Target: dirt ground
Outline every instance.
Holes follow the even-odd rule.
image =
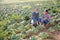
[[[44,31],[48,33],[51,37],[50,37],[46,39],[41,39],[44,40],[60,40],[60,31],[57,31],[57,30],[53,32],[47,32],[47,29],[42,30],[44,29],[40,30],[36,33],[35,34],[30,32],[25,38],[25,40],[29,40],[29,38],[33,35],[39,36],[37,35],[41,32],[45,32]],[[29,36],[29,34],[30,34],[30,35]]]

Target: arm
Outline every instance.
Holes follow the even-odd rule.
[[[32,18],[34,18],[35,17],[35,13],[33,12],[32,14]]]
[[[51,20],[51,15],[48,15],[49,20]]]
[[[51,15],[49,14],[47,15],[46,15],[44,19],[47,20],[51,20]]]

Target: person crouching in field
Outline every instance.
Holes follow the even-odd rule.
[[[38,9],[34,9],[34,12],[32,14],[32,20],[31,21],[32,25],[36,27],[38,24],[39,14],[39,10]]]
[[[45,10],[43,14],[43,19],[42,24],[43,22],[44,27],[48,27],[48,24],[51,19],[51,15],[49,14],[48,10]]]

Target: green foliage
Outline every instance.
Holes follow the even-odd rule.
[[[25,16],[24,19],[26,21],[28,21],[30,19],[29,16]]]
[[[23,40],[24,36],[25,38],[26,36],[29,32],[37,33],[39,29],[42,29],[44,27],[40,25],[36,27],[36,28],[30,25],[28,21],[30,20],[31,14],[34,10],[36,8],[40,9],[39,10],[40,16],[44,15],[43,14],[43,12],[46,8],[53,17],[53,19],[49,24],[55,25],[48,29],[49,32],[52,32],[56,30],[60,30],[60,23],[59,25],[60,19],[59,20],[60,14],[60,5],[59,4],[60,2],[58,1],[53,0],[53,3],[49,1],[50,2],[44,1],[40,2],[42,1],[32,1],[34,2],[30,1],[31,2],[25,2],[25,1],[21,3],[19,3],[13,4],[15,3],[4,5],[6,4],[1,4],[0,7],[1,8],[0,13],[0,40],[3,40],[5,36],[6,38],[6,36],[11,40]],[[48,36],[49,35],[45,32],[41,32],[40,35],[42,38],[47,38]],[[34,35],[33,37],[32,35],[31,40],[37,40]],[[16,36],[19,35],[17,33],[19,32],[19,34],[20,37]],[[21,39],[19,38],[21,37]],[[54,14],[53,15],[53,13],[54,13]],[[52,28],[53,27],[55,28]],[[26,32],[27,32],[27,33],[26,34]]]
[[[57,26],[53,27],[55,30],[59,30],[60,32],[60,25],[55,25]]]
[[[19,19],[19,15],[17,14],[12,14],[10,17],[10,18],[15,20]]]
[[[52,27],[51,27],[47,30],[50,32],[54,32],[56,30]]]
[[[26,34],[21,34],[21,36],[20,34],[21,38],[25,38],[26,36]]]
[[[0,40],[4,40],[4,38],[2,37],[0,37]]]
[[[34,36],[32,36],[30,40],[36,40],[38,39]]]
[[[41,32],[40,35],[42,38],[47,38],[49,35],[45,32]]]
[[[18,23],[23,21],[23,19],[18,19],[17,22]]]
[[[38,29],[42,29],[43,27],[44,26],[40,25],[36,27]]]
[[[27,34],[25,30],[24,29],[21,33],[21,38],[25,38]]]
[[[6,25],[4,25],[2,29],[3,31],[4,29],[4,31],[8,29],[8,26]]]
[[[56,13],[58,11],[54,10],[53,9],[53,13]]]
[[[14,34],[10,36],[9,40],[19,40],[19,36],[18,36],[15,34]]]
[[[28,5],[27,6],[23,6],[23,8],[28,9],[30,9],[32,7]]]
[[[57,25],[57,30],[59,30],[60,32],[60,24],[58,27]]]
[[[31,27],[30,23],[29,25],[28,23],[25,27],[26,30],[29,30]]]
[[[25,26],[28,24],[27,21],[25,21],[22,23],[24,27]]]
[[[38,29],[34,27],[32,27],[31,30],[33,33],[37,33],[38,31]]]
[[[20,27],[17,23],[16,24],[15,22],[14,27],[16,29]]]
[[[0,37],[4,37],[3,38],[9,34],[7,33],[9,32],[0,30]]]
[[[53,13],[59,12],[59,10],[55,9],[54,8]]]
[[[12,34],[12,30],[11,29],[7,29],[8,35],[11,35]]]
[[[1,22],[0,20],[0,26],[6,25],[7,21],[6,20],[2,20]]]

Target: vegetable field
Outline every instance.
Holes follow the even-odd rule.
[[[49,0],[44,1],[40,1],[40,0],[35,1],[33,0],[34,1],[28,0],[26,0],[26,3],[25,0],[23,0],[19,2],[13,2],[11,3],[7,2],[7,3],[1,1],[3,0],[1,0],[0,5],[0,40],[60,40],[60,0],[51,0],[47,1]],[[39,10],[40,17],[43,17],[43,12],[45,9],[49,10],[50,15],[51,13],[52,19],[48,24],[49,24],[49,28],[48,29],[44,29],[43,25],[39,25],[36,27],[35,27],[30,24],[30,21],[31,15],[35,8],[38,8]]]

